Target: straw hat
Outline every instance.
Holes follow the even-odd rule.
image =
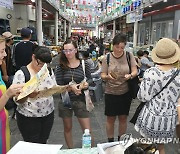
[[[180,59],[180,49],[178,45],[170,39],[166,38],[162,38],[164,39],[159,40],[156,45],[154,49],[152,51],[152,59],[155,63],[164,64],[172,64],[176,62]]]
[[[14,38],[14,34],[13,36],[10,32],[5,32],[1,35],[7,40]]]

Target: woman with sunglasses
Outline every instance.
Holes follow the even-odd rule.
[[[17,110],[16,114],[17,118],[17,124],[20,131],[24,140],[24,141],[36,143],[41,143],[45,144],[46,143],[51,131],[54,119],[54,101],[52,96],[46,97],[40,97],[38,96],[38,92],[34,92],[32,93],[26,97],[16,102],[17,104]],[[30,78],[31,78],[36,74],[38,73],[45,63],[50,63],[52,59],[50,51],[47,47],[42,47],[40,46],[35,49],[32,56],[32,61],[28,64],[26,68],[27,72],[29,72]],[[37,89],[36,91],[38,91],[50,88],[57,84],[53,73],[51,70],[51,76],[50,74],[42,81],[40,85]],[[27,73],[23,72],[21,67],[21,69],[17,71],[14,77],[13,83],[25,83],[27,77]]]
[[[65,41],[63,47],[63,49],[60,56],[60,65],[57,67],[56,72],[56,78],[57,84],[62,85],[66,85],[70,84],[69,92],[68,93],[70,98],[71,104],[71,106],[67,107],[61,102],[59,105],[59,116],[63,119],[64,129],[64,134],[66,142],[68,148],[73,148],[72,129],[72,119],[73,111],[79,122],[83,133],[85,129],[89,129],[91,132],[89,113],[86,108],[85,99],[84,92],[83,94],[83,89],[87,89],[90,82],[92,82],[91,76],[91,72],[88,64],[85,60],[85,75],[87,79],[87,82],[85,83],[83,88],[79,87],[79,85],[84,79],[84,74],[82,66],[82,63],[79,57],[79,54],[77,48],[77,44],[73,41],[69,39],[69,40]]]
[[[6,109],[4,107],[10,98],[14,96],[18,96],[23,86],[23,84],[17,84],[11,85],[6,91],[6,87],[4,81],[2,79],[1,70],[0,72],[0,131],[0,153],[2,154],[6,154],[7,152],[10,148],[10,134],[8,118],[8,113]],[[0,37],[0,65],[2,65],[3,61],[7,54],[6,55],[5,48],[5,39],[2,37]]]

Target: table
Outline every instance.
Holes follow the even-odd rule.
[[[58,154],[98,154],[97,148],[95,147],[96,148],[87,149],[85,149],[89,151],[88,152],[84,152],[82,148],[72,149],[65,149],[59,150]]]

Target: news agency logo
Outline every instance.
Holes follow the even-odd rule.
[[[180,139],[178,138],[133,138],[134,142],[139,143],[146,144],[159,143],[164,144],[171,143],[176,144],[180,143]]]
[[[134,138],[133,139],[132,134],[125,134],[120,137],[121,144],[125,145],[123,146],[127,145],[130,140],[134,143],[149,144],[158,143],[165,144],[170,142],[171,143],[176,144],[180,143],[180,139],[178,138]]]

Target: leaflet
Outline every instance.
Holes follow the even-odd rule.
[[[31,79],[27,82],[25,84],[23,88],[22,87],[22,91],[19,95],[17,99],[17,101],[27,96],[36,90],[40,84],[40,83],[44,81],[44,79],[48,77],[49,73],[47,66],[47,64],[44,64],[44,65],[38,73]],[[67,86],[62,86],[56,85],[51,88],[47,89],[46,89],[39,91],[40,98],[41,97],[47,97],[52,95],[56,93],[60,93],[64,92],[67,88]]]

